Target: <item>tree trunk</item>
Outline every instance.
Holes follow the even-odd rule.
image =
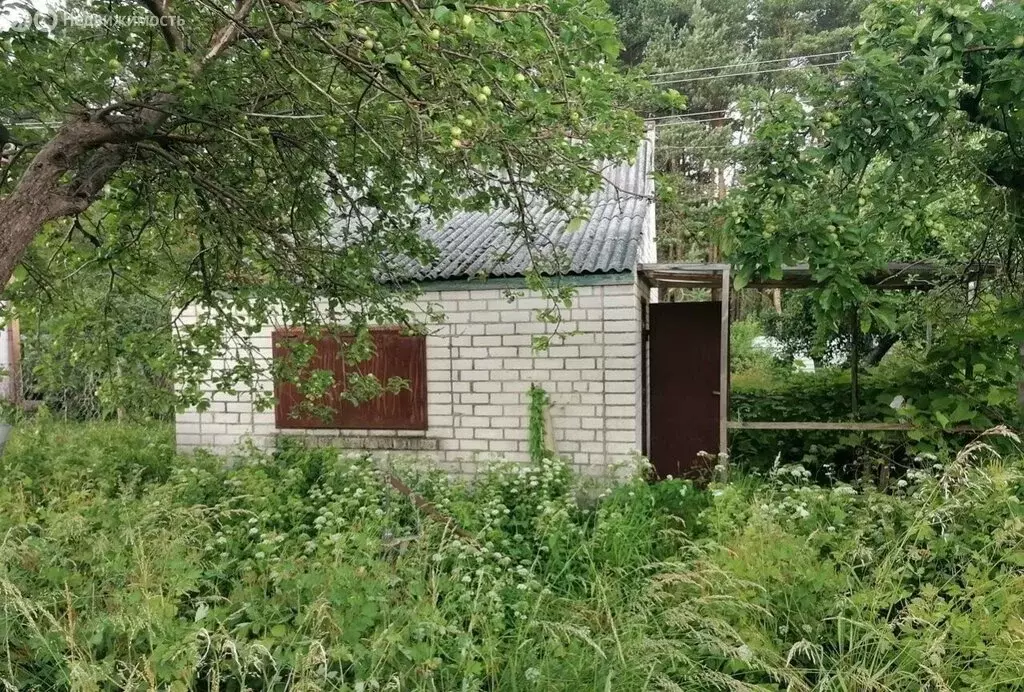
[[[115,104],[81,113],[78,118],[64,123],[55,135],[37,153],[9,194],[0,198],[0,285],[6,285],[30,243],[49,221],[82,213],[100,196],[104,187],[125,162],[137,143],[152,137],[169,118],[169,108],[177,102],[177,95],[157,91],[144,104],[120,105]],[[214,32],[207,53],[190,67],[194,75],[219,58],[238,38],[245,28],[242,24],[251,11],[254,0],[237,0],[235,15]],[[184,43],[165,4],[146,3],[158,18],[171,51],[183,51]]]
[[[92,113],[64,124],[52,139],[43,146],[31,161],[10,193],[0,199],[0,285],[6,285],[27,248],[48,222],[82,213],[100,196],[105,186],[124,163],[135,144],[151,136],[167,117],[166,112],[142,107],[131,117],[119,115],[109,122],[102,121],[103,113]],[[172,97],[163,95],[154,99],[153,103],[163,106],[171,102]]]
[[[25,250],[41,229],[47,219],[40,203],[43,198],[37,197],[35,201],[27,194],[28,199],[12,196],[0,200],[0,284],[5,285],[10,279]]]
[[[871,367],[878,365],[882,359],[900,339],[900,335],[895,333],[887,334],[880,337],[878,343],[865,355],[864,362],[865,365]]]
[[[105,124],[85,121],[74,121],[64,125],[58,132],[33,158],[10,194],[0,199],[0,285],[6,285],[25,251],[47,222],[82,212],[93,202],[109,179],[125,160],[122,145],[114,144],[122,137],[131,137]],[[69,181],[65,178],[70,172],[75,174]]]

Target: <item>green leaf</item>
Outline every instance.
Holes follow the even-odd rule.
[[[959,423],[971,420],[975,415],[976,412],[970,406],[966,399],[961,399],[952,413],[949,417],[949,423]]]
[[[870,316],[882,324],[888,331],[897,331],[897,326],[894,317],[887,309],[880,307],[870,309]]]
[[[998,407],[1015,401],[1017,396],[1016,391],[1012,388],[996,386],[991,386],[987,395],[986,401],[989,406]]]
[[[325,6],[319,2],[310,2],[312,1],[302,4],[309,17],[315,20],[322,19],[325,13]]]
[[[605,37],[599,40],[599,44],[601,49],[608,58],[613,60],[617,58],[621,48],[621,45],[618,39],[613,36]]]
[[[862,334],[867,334],[870,332],[872,324],[872,320],[870,311],[866,311],[860,313],[859,320],[859,327]]]
[[[584,217],[580,217],[578,216],[571,219],[566,228],[566,232],[570,233],[574,233],[582,228],[587,219]]]

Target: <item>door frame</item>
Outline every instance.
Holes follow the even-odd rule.
[[[731,265],[721,265],[720,302],[721,306],[720,337],[718,438],[719,462],[727,467],[729,463],[728,438],[731,391],[731,347]],[[642,454],[649,459],[653,443],[653,436],[651,408],[651,364],[650,360],[651,304],[647,299],[641,299],[641,361],[640,366],[641,388],[641,434]]]

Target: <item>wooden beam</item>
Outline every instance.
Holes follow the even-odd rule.
[[[888,431],[909,430],[915,427],[908,423],[860,422],[847,422],[769,421],[728,421],[728,428],[733,429],[764,430],[813,430]]]
[[[865,431],[909,431],[920,427],[910,423],[864,422],[772,421],[728,421],[728,429],[765,430],[802,430]],[[953,433],[981,433],[986,429],[965,425],[959,425],[942,431]]]
[[[883,269],[869,273],[861,277],[862,283],[884,290],[928,290],[938,283],[954,278],[967,276],[977,278],[994,275],[999,269],[992,263],[960,266],[945,266],[922,262],[892,262]],[[669,287],[698,288],[718,288],[719,276],[727,265],[718,264],[671,263],[640,264],[639,271],[651,284]],[[809,265],[784,266],[780,279],[756,278],[745,286],[750,289],[807,288],[820,285]]]
[[[21,357],[20,324],[19,319],[13,319],[7,324],[9,372],[8,377],[10,388],[10,402],[19,408],[22,404],[24,391]]]
[[[458,536],[474,545],[479,545],[476,538],[461,527],[452,516],[438,510],[434,504],[411,489],[400,477],[389,471],[385,471],[385,478],[392,487],[400,493],[408,498],[417,509],[430,518],[445,526]]]
[[[720,342],[719,421],[719,453],[728,455],[728,426],[729,410],[730,364],[730,311],[731,269],[730,265],[723,265],[721,280],[721,325]]]

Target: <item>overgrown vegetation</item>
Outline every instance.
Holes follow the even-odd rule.
[[[131,369],[133,386],[152,374],[162,402],[174,394],[188,405],[202,405],[200,386],[213,372],[218,388],[261,391],[257,383],[269,366],[247,339],[258,326],[272,321],[307,327],[341,323],[355,335],[358,351],[371,351],[370,324],[417,325],[432,321],[424,309],[414,309],[416,266],[434,263],[438,248],[419,231],[426,218],[437,224],[460,212],[505,207],[515,215],[513,247],[497,248],[484,264],[520,247],[529,251],[534,285],[553,302],[562,303],[572,292],[539,276],[562,271],[563,258],[539,239],[528,206],[545,203],[572,219],[601,180],[594,161],[634,157],[643,127],[631,104],[647,97],[648,85],[618,69],[618,33],[603,0],[517,5],[361,2],[242,2],[230,11],[208,4],[135,2],[115,5],[70,0],[49,8],[16,1],[0,4],[0,227],[7,238],[0,250],[0,283],[20,298],[16,314],[45,300],[56,331],[68,315],[80,329],[100,301],[64,301],[66,294],[130,295],[132,311],[147,308],[165,324],[154,341],[125,339],[113,353],[90,346],[125,326],[98,327],[89,348],[77,349],[75,374],[99,378],[99,387],[119,378],[98,368]],[[37,345],[45,375],[53,371],[47,353],[65,353],[48,334]],[[215,367],[227,342],[238,353],[227,369]],[[199,322],[181,319],[183,307],[202,305]],[[167,373],[177,388],[160,388]],[[105,391],[98,404],[119,397]]]
[[[528,425],[528,435],[530,458],[535,463],[551,455],[547,441],[547,422],[546,417],[550,401],[549,396],[544,388],[532,383],[529,390]]]
[[[176,457],[165,428],[48,426],[20,428],[2,461],[0,536],[0,678],[11,689],[566,689],[802,689],[837,690],[1013,688],[1024,671],[1021,643],[1024,462],[974,445],[953,458],[917,458],[917,467],[893,483],[891,493],[845,484],[814,486],[801,466],[777,466],[765,475],[699,491],[679,480],[653,485],[637,477],[600,494],[582,493],[564,464],[549,459],[526,467],[498,467],[472,487],[426,473],[408,475],[413,485],[471,534],[469,540],[419,516],[407,499],[388,489],[368,459],[340,457],[336,451],[285,447],[271,457],[248,456],[229,468],[209,457]]]
[[[806,263],[820,287],[809,307],[821,327],[849,324],[854,315],[861,331],[893,331],[903,303],[859,281],[890,262],[930,260],[953,268],[953,274],[966,275],[965,264],[998,266],[998,278],[986,291],[994,299],[1019,298],[1024,160],[1021,155],[1022,114],[1018,108],[1024,62],[1024,13],[1019,2],[976,3],[965,0],[894,0],[867,4],[849,56],[836,68],[838,77],[809,83],[801,93],[783,89],[751,95],[746,108],[758,124],[744,151],[742,183],[723,207],[723,247],[735,268],[737,286],[756,278],[781,276],[782,265]]]
[[[847,479],[879,466],[906,467],[918,453],[952,453],[982,431],[1003,423],[1018,430],[1022,422],[1016,387],[1022,375],[1016,356],[1016,318],[984,305],[962,323],[936,328],[930,342],[906,329],[897,348],[890,349],[878,365],[861,363],[856,400],[848,362],[823,366],[812,372],[797,371],[788,360],[794,352],[804,354],[804,335],[778,341],[788,352],[779,356],[751,344],[760,333],[757,322],[738,322],[731,341],[733,374],[730,396],[731,418],[748,421],[878,422],[910,425],[911,429],[885,432],[736,430],[730,434],[730,455],[745,470],[766,470],[777,458],[798,461],[817,472],[827,470]]]

